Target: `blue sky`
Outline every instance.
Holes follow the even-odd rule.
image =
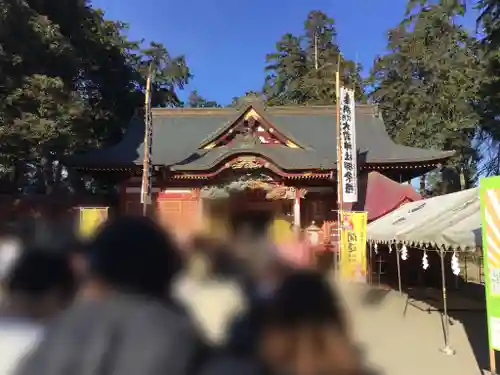
[[[104,10],[107,18],[120,20],[130,24],[130,38],[161,41],[173,55],[184,54],[195,78],[180,96],[186,98],[189,92],[194,89],[208,99],[224,104],[230,104],[232,97],[241,95],[248,90],[260,90],[264,77],[265,54],[271,52],[282,34],[289,32],[300,34],[307,14],[311,10],[322,10],[335,19],[338,33],[338,42],[344,55],[350,59],[360,61],[367,73],[375,56],[385,51],[387,30],[402,20],[407,0],[253,0],[249,1],[225,0],[94,0],[93,5]],[[473,29],[475,14],[469,14],[464,24]]]

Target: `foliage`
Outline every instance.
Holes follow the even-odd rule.
[[[233,97],[231,103],[228,107],[235,108],[237,108],[241,106],[241,105],[244,101],[253,100],[262,101],[262,94],[258,92],[251,90],[247,91],[246,91],[244,95],[240,96]]]
[[[265,70],[267,74],[263,90],[269,105],[330,105],[336,103],[335,82],[335,73],[338,69],[340,60],[340,78],[344,85],[356,87],[357,100],[361,102],[364,98],[363,82],[360,75],[361,65],[344,58],[336,41],[336,30],[334,20],[321,11],[314,10],[309,13],[305,22],[303,35],[297,36],[287,33],[277,42],[275,51],[267,55]]]
[[[144,105],[145,66],[154,61],[155,82],[153,88],[155,105],[176,106],[180,104],[174,89],[181,88],[188,82],[190,75],[183,57],[171,57],[161,44],[152,43],[148,49],[141,50],[140,42],[128,40],[126,36],[127,24],[106,20],[102,11],[92,8],[88,0],[59,2],[44,0],[10,0],[0,2],[0,137],[2,144],[0,155],[0,175],[4,179],[15,174],[15,188],[20,189],[27,184],[25,179],[35,176],[39,183],[36,188],[41,192],[50,192],[57,187],[64,174],[56,161],[71,153],[116,142],[121,136],[133,113]]]
[[[479,90],[483,77],[483,54],[477,42],[455,20],[464,14],[464,7],[456,1],[441,0],[432,2],[420,0],[409,2],[408,12],[403,22],[389,32],[388,53],[377,59],[371,73],[370,82],[374,88],[370,98],[378,104],[390,134],[398,143],[419,147],[456,150],[456,157],[451,160],[450,165],[466,175],[466,180],[474,179],[476,174],[476,166],[479,156],[474,144],[474,140],[479,130],[478,124],[479,118],[475,107],[479,100]]]
[[[188,104],[187,102],[188,107],[193,108],[220,108],[221,106],[216,102],[207,100],[201,96],[200,96],[196,90],[195,90],[190,93],[190,94],[188,98]]]
[[[480,90],[480,95],[481,99],[477,107],[481,122],[480,144],[482,153],[487,156],[481,166],[483,175],[500,175],[500,62],[500,2],[493,0],[479,0],[477,6],[481,12],[478,23],[484,36],[482,43],[486,58],[484,76],[485,78],[482,83]]]
[[[149,47],[141,50],[139,56],[134,55],[136,69],[141,73],[143,80],[146,79],[150,64],[153,66],[152,73],[154,79],[152,81],[152,107],[175,107],[183,105],[175,91],[178,88],[182,90],[192,77],[186,63],[184,56],[172,57],[164,46],[159,43],[151,42]]]

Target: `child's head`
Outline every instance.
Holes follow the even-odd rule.
[[[341,374],[352,374],[357,368],[357,360],[351,343],[346,334],[340,302],[327,282],[318,273],[307,271],[299,271],[287,276],[278,289],[272,302],[261,314],[260,327],[260,354],[265,363],[271,368],[274,373],[302,375]]]

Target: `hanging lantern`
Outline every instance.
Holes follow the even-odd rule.
[[[378,254],[378,245],[376,242],[374,245],[374,250],[375,254]]]
[[[401,259],[403,260],[407,260],[408,258],[408,251],[406,245],[403,244],[403,245],[401,249]]]
[[[429,267],[428,257],[426,252],[425,250],[423,255],[422,262],[422,268],[425,270],[427,270]]]
[[[451,260],[451,268],[454,275],[458,276],[460,273],[460,267],[459,260],[455,252],[454,251]]]

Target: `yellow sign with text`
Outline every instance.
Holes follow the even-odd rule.
[[[340,273],[343,279],[358,282],[366,282],[367,270],[366,244],[367,224],[367,212],[343,212],[341,239],[340,268]]]
[[[108,207],[101,207],[97,208],[91,207],[80,207],[79,210],[80,214],[79,227],[79,233],[82,238],[88,238],[94,235],[98,227],[107,219],[108,215]]]

